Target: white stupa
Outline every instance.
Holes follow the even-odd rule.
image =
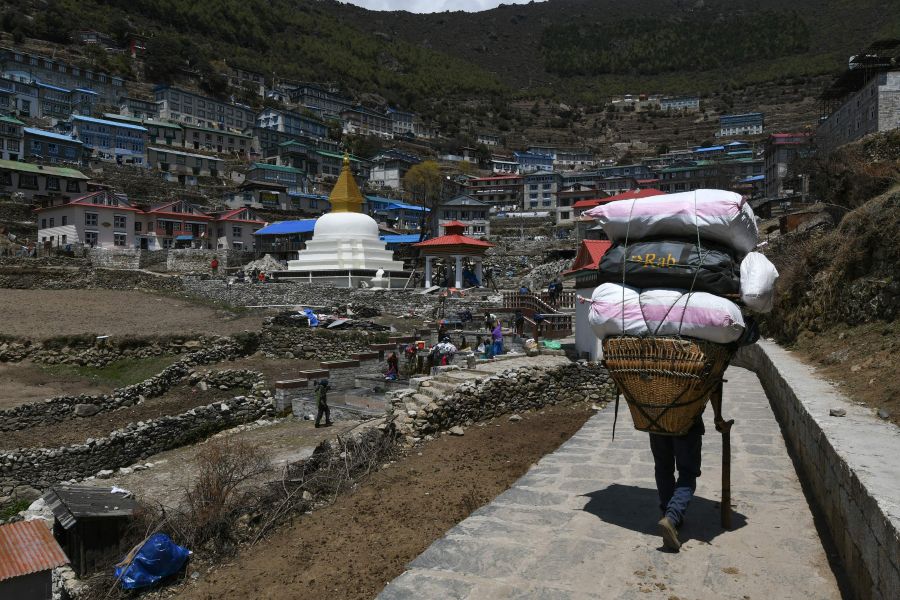
[[[398,281],[402,286],[409,274],[403,272],[403,262],[393,260],[393,254],[379,237],[379,229],[375,220],[361,212],[364,200],[350,170],[350,158],[345,154],[341,173],[329,197],[332,211],[317,218],[312,239],[306,243],[306,248],[299,252],[298,259],[287,262],[290,276],[319,281],[324,280],[339,286],[356,287],[362,282],[368,283],[378,270],[383,270],[385,279]]]

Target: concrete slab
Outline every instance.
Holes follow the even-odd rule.
[[[726,532],[719,527],[721,440],[712,423],[712,409],[707,409],[702,474],[681,535],[684,545],[681,554],[665,552],[655,528],[659,513],[647,434],[633,430],[627,410],[623,405],[615,441],[611,439],[613,415],[611,408],[597,413],[576,435],[537,464],[510,489],[460,523],[411,563],[408,571],[389,584],[379,597],[383,600],[457,598],[474,600],[524,598],[573,599],[602,598],[718,599],[722,598],[835,599],[841,596],[773,413],[755,374],[734,367],[728,371],[725,392],[726,417],[737,419],[732,438],[732,489],[735,528]]]

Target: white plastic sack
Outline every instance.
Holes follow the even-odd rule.
[[[664,236],[691,239],[696,239],[698,231],[701,238],[726,245],[743,254],[752,251],[758,243],[758,229],[752,208],[736,192],[708,189],[699,189],[694,191],[654,196],[631,200],[615,201],[589,210],[584,213],[597,220],[611,240],[618,242],[631,241]]]
[[[756,312],[766,313],[771,311],[774,299],[774,284],[779,275],[776,268],[763,254],[756,252],[750,252],[742,261],[740,267],[740,277],[741,299],[748,308]]]
[[[736,341],[742,334],[745,326],[739,307],[727,299],[704,292],[687,293],[680,290],[657,288],[643,290],[613,283],[604,283],[595,289],[592,296],[589,320],[594,334],[600,338],[618,335],[646,336],[651,334],[660,336],[679,335],[725,344]]]

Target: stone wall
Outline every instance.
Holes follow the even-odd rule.
[[[463,383],[439,399],[411,390],[387,393],[388,406],[388,420],[394,423],[400,433],[415,438],[447,430],[457,425],[466,425],[505,414],[540,408],[561,402],[606,401],[615,399],[616,387],[605,369],[594,363],[578,362],[550,368],[528,367],[507,370],[495,375]]]
[[[127,466],[163,451],[192,443],[227,428],[274,415],[274,406],[268,397],[238,396],[230,400],[198,407],[176,416],[166,416],[146,422],[139,422],[113,432],[105,438],[89,440],[85,443],[55,449],[39,448],[0,452],[0,496],[6,496],[19,486],[25,485],[41,489],[62,481],[85,478],[103,470]]]
[[[88,257],[92,266],[100,268],[119,269],[140,269],[157,264],[162,264],[166,262],[166,250],[158,250],[153,251],[130,248],[107,249],[103,248],[93,248],[88,250]]]
[[[45,268],[29,266],[0,266],[0,288],[19,289],[108,289],[121,290],[144,289],[160,291],[181,291],[182,283],[180,278],[151,274],[146,272],[82,267],[76,269],[51,267]]]
[[[773,343],[762,342],[741,349],[731,364],[751,369],[757,373],[781,426],[802,478],[808,483],[814,503],[823,516],[847,575],[855,597],[862,599],[900,598],[900,507],[897,494],[897,467],[893,460],[898,448],[898,434],[896,425],[876,419],[870,410],[850,401],[829,384],[818,378],[813,368],[802,363]],[[844,417],[830,416],[831,409],[843,409]]]
[[[166,368],[162,372],[139,383],[114,390],[111,394],[95,395],[60,396],[43,401],[22,405],[0,412],[0,431],[18,430],[39,425],[61,422],[79,416],[88,416],[140,403],[146,399],[162,395],[183,378],[191,374],[196,365],[218,362],[242,355],[243,350],[235,344],[228,342],[219,344],[211,348],[195,351]]]
[[[202,337],[195,339],[180,337],[163,337],[157,336],[121,338],[113,337],[100,341],[92,333],[82,335],[51,338],[37,342],[22,338],[7,338],[0,341],[0,362],[18,362],[26,359],[43,364],[70,364],[83,366],[102,367],[114,361],[125,359],[139,359],[157,356],[180,354],[213,343],[214,339]]]
[[[228,250],[224,249],[216,250],[190,249],[167,250],[166,267],[169,272],[186,273],[210,273],[210,264],[213,258],[217,258],[220,264],[220,268],[241,266],[252,260],[256,254],[249,251]]]
[[[329,360],[350,359],[353,354],[368,351],[370,344],[386,341],[387,335],[379,332],[359,331],[332,331],[316,328],[279,326],[268,323],[263,326],[260,342],[260,348],[268,357],[305,359],[310,360]]]

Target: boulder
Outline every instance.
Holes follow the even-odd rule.
[[[88,417],[93,416],[100,412],[100,408],[96,405],[92,404],[77,404],[74,409],[75,416],[80,417]]]

